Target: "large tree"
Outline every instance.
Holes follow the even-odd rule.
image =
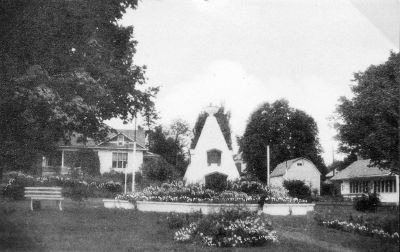
[[[340,151],[347,153],[356,153],[365,158],[370,158],[373,164],[385,168],[390,168],[395,172],[399,173],[399,122],[400,118],[399,114],[400,106],[400,53],[391,53],[389,59],[383,64],[376,66],[372,65],[363,72],[354,73],[354,80],[357,84],[352,87],[354,96],[351,98],[341,97],[340,102],[337,108],[337,122],[335,126],[338,131],[337,137],[340,141]]]
[[[230,121],[231,114],[230,111],[225,111],[225,108],[222,104],[215,115],[215,116],[220,127],[224,137],[229,149],[232,150],[232,145]],[[206,112],[201,112],[198,117],[195,124],[193,131],[193,136],[191,144],[191,148],[194,149],[198,141],[208,115]]]
[[[167,130],[163,130],[163,127],[160,125],[155,127],[154,130],[150,131],[149,138],[149,151],[158,154],[164,158],[169,164],[173,165],[177,172],[180,177],[183,177],[187,167],[188,163],[185,153],[184,135],[187,134],[188,129],[186,124],[183,122],[184,127],[181,124],[182,121],[179,120],[174,122],[171,126],[172,129]],[[184,128],[187,128],[186,131]]]
[[[88,137],[100,139],[106,135],[108,129],[102,121],[115,117],[128,121],[136,114],[145,110],[150,111],[157,88],[139,87],[145,84],[145,68],[133,65],[133,58],[137,42],[132,40],[133,28],[119,25],[118,21],[128,7],[136,8],[137,0],[123,0],[107,1],[97,0],[79,1],[15,0],[13,1],[1,1],[0,12],[0,119],[0,168],[6,166],[18,169],[27,168],[37,154],[45,155],[55,149],[55,143],[61,138],[67,141],[73,132],[81,133],[83,142]]]
[[[326,168],[323,160],[320,155],[321,149],[319,142],[317,125],[313,118],[301,110],[291,108],[286,100],[278,100],[271,104],[265,103],[255,110],[251,115],[243,136],[239,141],[240,149],[243,153],[243,158],[247,165],[247,171],[262,181],[267,181],[266,146],[270,145],[270,164],[271,172],[279,163],[293,158],[304,157],[310,159],[323,174]]]

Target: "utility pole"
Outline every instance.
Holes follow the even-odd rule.
[[[125,173],[124,184],[124,194],[127,194],[127,171],[128,167],[125,167],[125,171],[124,169]]]
[[[132,192],[136,191],[135,190],[135,171],[134,167],[136,159],[137,141],[137,118],[135,114],[134,131],[134,138],[133,149],[132,172]]]
[[[271,146],[267,145],[267,186],[271,185],[270,184],[270,147]]]

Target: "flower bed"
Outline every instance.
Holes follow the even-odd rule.
[[[386,232],[382,229],[374,228],[358,223],[354,223],[347,221],[341,221],[337,219],[332,220],[326,219],[318,215],[314,215],[316,220],[319,225],[340,230],[347,232],[354,232],[362,235],[371,236],[377,237],[383,240],[392,242],[399,243],[399,235],[396,231],[392,234]]]
[[[270,196],[265,198],[265,203],[270,204],[305,204],[309,202],[306,200],[295,198],[290,197],[286,196],[278,197],[272,196]]]
[[[186,186],[180,180],[179,182],[165,183],[160,186],[151,186],[147,187],[141,192],[137,192],[124,195],[125,194],[118,195],[116,199],[128,200],[132,202],[141,201],[173,202],[192,203],[257,203],[259,199],[259,195],[249,195],[243,192],[233,191],[229,191],[217,192],[209,189],[205,189],[203,185],[193,184]]]
[[[174,236],[174,240],[178,242],[200,242],[207,246],[224,247],[238,247],[261,246],[271,242],[277,242],[276,232],[272,230],[271,222],[265,218],[240,210],[230,210],[204,217],[195,222],[190,223],[188,226],[182,228],[175,232]]]
[[[96,178],[82,180],[64,176],[36,177],[21,173],[17,173],[14,177],[10,178],[6,186],[2,190],[4,196],[12,198],[16,200],[24,199],[24,187],[31,186],[40,186],[44,187],[49,186],[58,186],[63,188],[62,192],[63,196],[75,199],[80,199],[89,197],[93,197],[114,198],[119,193],[121,193],[123,188],[120,182],[109,181],[103,182]]]
[[[183,182],[179,182],[165,183],[160,186],[150,186],[139,192],[118,195],[115,199],[122,200],[127,200],[137,205],[137,209],[141,211],[170,212],[175,212],[186,213],[200,211],[204,213],[211,213],[218,212],[222,209],[230,209],[238,204],[246,205],[249,211],[256,211],[263,207],[264,203],[275,203],[264,207],[264,212],[268,214],[277,215],[304,215],[309,211],[313,211],[314,204],[300,204],[308,201],[287,197],[287,191],[283,189],[273,188],[267,187],[257,182],[244,182],[246,181],[231,182],[228,187],[230,191],[217,192],[209,189],[205,189],[203,185],[191,185],[185,186]],[[252,190],[257,193],[251,194]],[[246,191],[250,194],[248,194],[242,191]]]

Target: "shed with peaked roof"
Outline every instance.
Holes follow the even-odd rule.
[[[277,165],[270,175],[270,182],[272,186],[282,187],[285,180],[300,180],[304,181],[306,185],[310,186],[311,190],[316,189],[320,192],[320,183],[321,173],[313,163],[313,162],[305,158],[301,157],[285,161]]]

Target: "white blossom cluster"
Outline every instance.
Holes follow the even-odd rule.
[[[205,234],[201,232],[198,232],[198,224],[192,223],[187,227],[182,228],[175,232],[174,239],[176,241],[182,242],[193,241],[197,238],[200,238],[201,242],[206,245],[212,247],[237,247],[256,246],[260,246],[270,242],[277,242],[278,240],[276,232],[270,229],[270,223],[268,223],[260,217],[249,216],[243,219],[237,219],[233,221],[228,221],[221,219],[221,221],[213,222],[212,225],[223,229],[224,237],[211,233]]]

